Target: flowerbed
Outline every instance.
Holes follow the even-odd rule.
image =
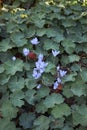
[[[0,19],[0,130],[87,130],[87,67],[87,6],[83,3],[76,3],[76,1],[72,1],[71,3],[63,3],[55,1],[32,1],[24,0],[16,1],[18,0],[10,1],[3,3],[3,8],[1,8]]]

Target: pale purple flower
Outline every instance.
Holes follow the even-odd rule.
[[[53,89],[57,89],[59,84],[57,83],[59,82],[55,81],[53,87]]]
[[[24,56],[27,56],[29,53],[30,52],[29,49],[25,48],[24,47],[23,52]]]
[[[12,60],[15,61],[16,59],[15,55],[14,57],[13,55]]]
[[[61,83],[61,80],[58,76],[57,81],[59,83]]]
[[[44,68],[49,64],[44,62],[44,61],[38,61],[35,63],[37,68],[40,69]]]
[[[44,56],[42,55],[44,54],[39,54],[38,59],[38,61],[42,61]]]
[[[66,75],[67,71],[63,70],[59,70],[60,76],[62,77]]]
[[[40,43],[37,38],[36,36],[35,38],[33,38],[30,42],[34,45],[36,45]]]
[[[33,77],[36,79],[38,79],[45,70],[45,67],[49,64],[47,63],[41,60],[43,60],[43,54],[41,54],[38,56],[38,60],[39,61],[35,62],[36,68],[34,68],[33,73]]]
[[[61,66],[57,66],[57,71],[59,71],[60,67]]]
[[[40,89],[42,87],[41,84],[38,84],[37,87],[37,89]]]
[[[33,79],[37,79],[41,77],[41,74],[39,69],[35,68],[34,68],[32,76],[35,78]]]
[[[55,58],[60,52],[61,51],[53,50],[52,49],[52,53]]]

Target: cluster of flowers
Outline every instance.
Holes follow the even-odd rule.
[[[24,56],[28,56],[29,55],[31,57],[32,54],[32,57],[35,57],[35,54],[34,53],[31,53],[29,49],[25,48],[23,49],[23,54]],[[39,42],[37,37],[34,38],[30,41],[32,45],[36,45],[39,44],[40,42]],[[12,59],[14,61],[16,60],[16,57],[14,56],[12,57]],[[29,54],[30,54],[30,55]]]
[[[30,41],[32,45],[36,45],[40,43],[37,38],[36,36],[35,38],[34,38]],[[26,56],[30,54],[31,54],[30,50],[26,48],[24,48],[23,51],[24,56]],[[32,52],[32,54],[33,54],[33,53]]]
[[[35,62],[35,66],[36,66],[33,70],[33,74],[31,75],[35,78],[33,79],[37,79],[40,78],[42,74],[45,70],[45,67],[49,64],[43,61],[44,56],[42,55],[44,54],[39,54],[38,59],[38,60],[39,61]],[[57,89],[60,83],[61,85],[62,83],[61,78],[65,76],[67,72],[67,71],[60,69],[59,65],[57,68],[57,77],[55,83],[54,81],[53,89]],[[23,51],[23,55],[26,57],[27,56],[32,59],[35,59],[36,58],[36,54],[32,52],[30,52],[30,50],[26,48],[24,48]],[[37,37],[34,38],[30,41],[32,45],[36,45],[40,43],[41,42],[39,42]],[[60,52],[61,51],[53,50],[52,50],[52,54],[55,58]],[[41,88],[41,84],[40,83],[37,87],[37,89]],[[14,57],[13,55],[12,60],[15,61],[16,59],[15,55]]]
[[[38,60],[35,64],[36,67],[34,68],[32,76],[35,78],[33,79],[37,79],[40,78],[42,74],[45,70],[45,67],[49,64],[43,61],[43,54],[39,54],[38,59]]]
[[[67,71],[60,69],[60,66],[58,66],[57,69],[57,78],[55,82],[54,81],[53,89],[57,89],[60,83],[61,85],[62,83],[61,78],[65,76],[67,72]]]

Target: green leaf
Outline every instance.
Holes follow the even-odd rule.
[[[55,42],[50,39],[43,39],[44,41],[44,46],[43,46],[45,50],[50,50],[51,49],[55,50],[59,50],[59,45],[55,43],[57,42]]]
[[[42,36],[46,34],[46,28],[40,28],[36,30],[37,32],[35,33],[39,36]]]
[[[67,116],[71,114],[71,112],[70,108],[67,104],[63,103],[63,104],[56,105],[51,112],[52,115],[56,118],[60,118],[64,116]]]
[[[2,118],[4,119],[0,119],[0,129],[3,130],[16,130],[15,124],[11,121],[6,118]]]
[[[80,76],[78,76],[74,82],[72,84],[71,90],[75,96],[76,95],[79,96],[79,97],[83,95],[85,96],[86,94],[86,85],[83,80],[82,80]]]
[[[49,73],[55,74],[56,70],[56,67],[53,63],[49,62],[48,63],[48,64],[46,68],[45,67],[45,72],[47,73],[51,72]]]
[[[24,105],[24,101],[21,99],[24,99],[25,96],[23,91],[17,91],[13,92],[10,96],[10,99],[11,103],[15,106],[22,107],[20,106]]]
[[[81,126],[77,129],[75,130],[87,130],[87,128],[85,127]]]
[[[75,81],[75,76],[77,76],[77,73],[75,72],[71,72],[73,73],[67,74],[64,78],[63,76],[62,83],[64,84],[66,82]]]
[[[10,51],[6,51],[6,52],[0,52],[0,56],[1,57],[0,60],[1,62],[3,62],[3,63],[9,60],[9,59],[12,59],[12,57],[13,56]],[[2,64],[3,65],[3,64]],[[4,67],[4,66],[3,67]]]
[[[39,113],[44,113],[48,110],[47,109],[45,105],[43,100],[42,100],[37,104],[36,105],[36,112]]]
[[[21,114],[21,116],[19,118],[19,123],[22,127],[23,126],[24,129],[31,128],[33,127],[33,122],[35,119],[35,114],[30,112],[31,113],[25,113]]]
[[[35,31],[36,31],[34,26],[30,26],[27,31],[27,35],[26,33],[27,36],[25,37],[29,38],[33,37],[35,35]]]
[[[0,84],[3,85],[7,83],[9,81],[10,77],[10,76],[3,73],[1,74],[0,75]]]
[[[22,71],[23,69],[23,65],[24,67],[23,61],[19,59],[15,60],[17,61],[8,61],[4,63],[4,67],[6,71],[7,75],[8,74],[14,75],[17,71]]]
[[[31,78],[27,78],[26,80],[25,78],[25,84],[28,89],[32,89],[36,87],[37,85],[37,81],[36,83],[35,79]]]
[[[62,129],[64,125],[64,121],[65,119],[64,118],[56,119],[54,121],[54,117],[53,120],[50,125],[51,129],[54,129],[52,130],[57,129],[58,130]],[[59,128],[60,129],[58,129],[58,128]]]
[[[45,87],[43,86],[37,91],[37,95],[42,98],[43,98],[49,95],[50,91],[49,87]]]
[[[87,69],[85,67],[80,73],[81,77],[83,81],[87,82]]]
[[[36,100],[35,95],[36,91],[32,89],[33,90],[28,90],[25,94],[25,99],[29,104],[34,105]]]
[[[45,74],[43,74],[42,79],[42,83],[47,86],[52,86],[53,82],[54,84],[55,77],[54,77],[49,73]]]
[[[13,21],[11,21],[6,24],[7,26],[7,31],[8,33],[12,33],[18,31],[18,24],[14,23],[16,22],[13,23]]]
[[[80,71],[81,69],[81,65],[80,65],[76,63],[75,63],[71,66],[71,70],[75,72],[76,71]]]
[[[23,89],[24,87],[24,78],[20,77],[21,78],[17,78],[17,76],[14,76],[13,78],[12,76],[8,83],[8,87],[9,87],[11,92],[12,92]]]
[[[4,101],[0,109],[1,112],[3,117],[11,119],[16,117],[17,115],[17,113],[18,109],[12,106],[12,104],[8,101],[5,102]]]
[[[46,33],[48,37],[55,37],[55,41],[59,42],[63,40],[64,37],[63,36],[62,32],[61,32],[59,28],[59,30],[55,28],[48,28],[47,31],[47,33]]]
[[[57,35],[57,31],[53,28],[47,28],[47,36],[50,37],[55,37]]]
[[[44,26],[45,22],[45,20],[44,19],[40,20],[41,19],[35,21],[35,25],[40,28],[42,28]]]
[[[60,59],[62,67],[63,66],[67,66],[65,65],[69,64],[69,60],[67,56],[68,55],[61,55],[61,59]]]
[[[65,126],[64,127],[62,130],[73,130],[73,127],[67,125]]]
[[[27,41],[23,33],[21,32],[15,32],[11,34],[11,39],[13,42],[17,47],[21,47],[25,45],[26,43],[27,45]]]
[[[71,81],[70,83],[64,84],[63,91],[63,95],[67,97],[68,98],[73,97],[73,92],[71,90],[71,84],[72,86]]]
[[[24,63],[24,69],[28,71],[30,70],[30,66],[29,63]]]
[[[81,60],[79,59],[81,58],[77,55],[73,54],[68,56],[70,64],[71,63],[77,61]]]
[[[4,69],[5,70],[3,66],[4,65],[0,65],[0,74],[3,73]]]
[[[79,106],[75,106],[73,113],[72,111],[73,122],[74,126],[77,126],[79,124],[86,127],[87,125],[87,106],[86,105],[83,105]]]
[[[34,126],[36,127],[35,130],[48,130],[49,126],[50,120],[49,118],[43,115],[39,116],[34,122]]]
[[[53,107],[57,104],[59,104],[63,103],[64,99],[62,96],[63,95],[53,93],[53,94],[50,95],[46,97],[44,101],[44,105],[48,108],[52,108]]]
[[[0,51],[6,52],[7,50],[12,48],[13,46],[14,48],[14,44],[10,43],[10,40],[9,39],[5,39],[1,41],[0,44]]]
[[[64,27],[69,27],[77,25],[76,24],[76,22],[69,18],[68,18],[64,20],[62,20],[62,25],[64,25]]]
[[[73,40],[68,39],[66,39],[61,43],[64,48],[68,54],[74,53],[73,52],[75,49],[75,43],[71,41]]]

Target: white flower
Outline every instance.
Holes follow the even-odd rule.
[[[42,87],[41,84],[38,84],[37,89],[40,89]]]
[[[42,61],[44,56],[42,55],[44,54],[39,54],[38,59],[38,61]]]
[[[36,36],[35,38],[33,38],[30,42],[34,45],[36,45],[40,43],[37,38]]]
[[[36,68],[34,68],[32,76],[36,79],[40,78],[41,76],[40,70]]]
[[[62,77],[66,75],[67,71],[63,70],[59,70],[60,76]]]
[[[23,52],[24,56],[27,56],[29,53],[30,52],[29,49],[25,48],[24,47]]]
[[[57,81],[55,82],[54,83],[53,89],[57,89],[59,84],[58,83]]]
[[[52,53],[55,58],[60,52],[61,51],[53,50],[52,49]]]
[[[15,61],[16,59],[15,55],[14,57],[13,55],[12,60]]]

